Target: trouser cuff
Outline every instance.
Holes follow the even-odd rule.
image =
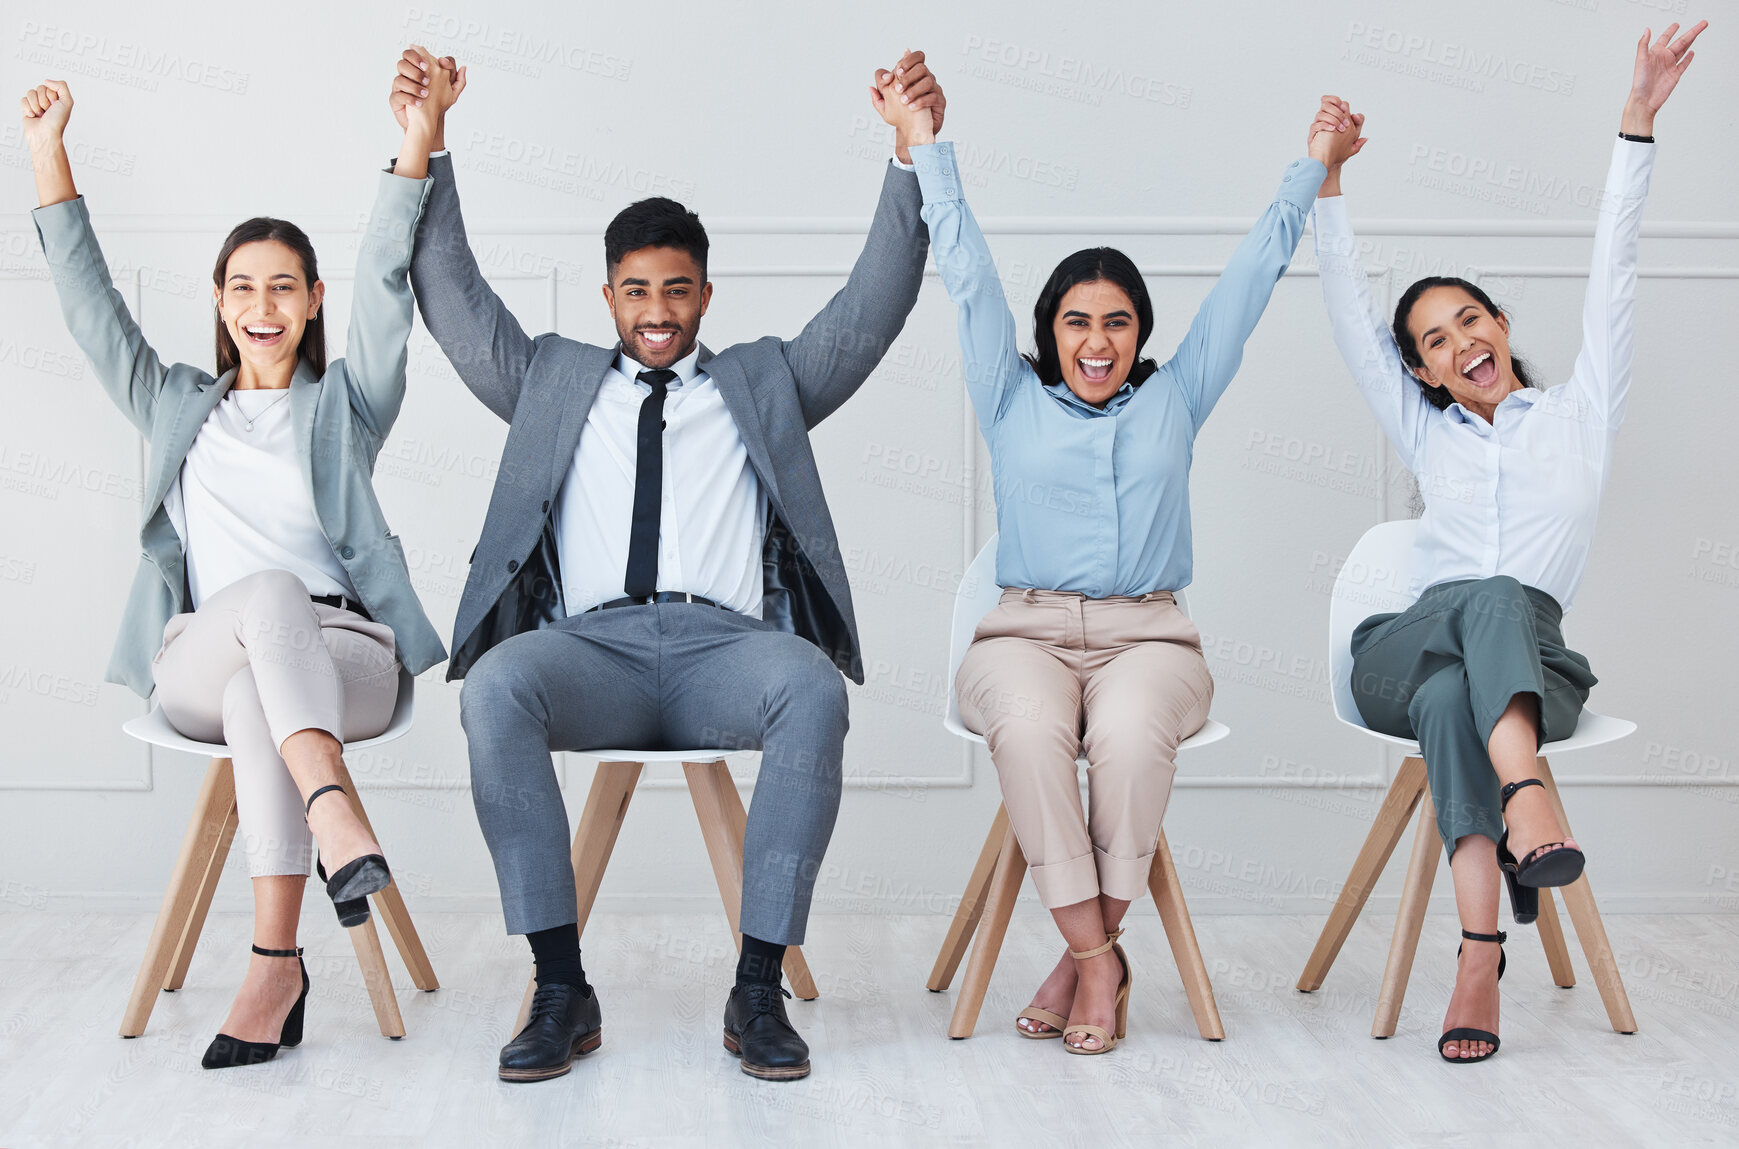
[[[1134,859],[1113,856],[1095,847],[1094,858],[1096,864],[1098,885],[1102,894],[1115,899],[1130,901],[1139,900],[1148,890],[1149,875],[1154,855],[1150,853]]]
[[[1089,853],[1079,857],[1045,865],[1030,866],[1030,870],[1042,904],[1048,910],[1083,902],[1097,897],[1100,892],[1098,873],[1093,854]]]

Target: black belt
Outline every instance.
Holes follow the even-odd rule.
[[[725,609],[729,609],[721,604],[702,596],[683,592],[658,592],[648,596],[628,596],[605,602],[589,608],[585,613],[599,610],[640,605],[670,603],[691,603]]]
[[[370,615],[359,601],[348,598],[340,593],[335,595],[310,595],[311,601],[320,603],[340,609],[350,610],[368,620],[373,621]]]

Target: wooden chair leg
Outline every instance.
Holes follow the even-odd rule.
[[[1575,977],[1562,927],[1556,911],[1552,888],[1542,888],[1539,892],[1539,914],[1536,924],[1555,986],[1563,988],[1571,988],[1576,984]]]
[[[1406,827],[1415,805],[1426,788],[1424,760],[1419,757],[1408,757],[1402,764],[1388,792],[1296,986],[1299,991],[1309,992],[1319,988],[1343,945]]]
[[[973,1033],[1026,870],[1026,861],[1012,827],[1005,831],[1001,848],[993,870],[985,908],[949,1027],[949,1037],[955,1039],[969,1038]]]
[[[122,1037],[136,1037],[143,1033],[155,1003],[156,994],[165,985],[202,886],[211,858],[234,804],[233,772],[230,758],[212,758],[166,891],[119,1030]]]
[[[382,1036],[395,1040],[404,1037],[405,1030],[388,967],[374,922],[372,918],[361,925],[347,929]]]
[[[1436,825],[1433,800],[1428,792],[1422,795],[1418,820],[1406,879],[1380,991],[1372,1032],[1373,1037],[1386,1038],[1394,1034],[1416,951],[1442,846]]]
[[[171,966],[162,988],[166,992],[174,992],[182,988],[238,825],[238,815],[233,798],[212,851],[205,863],[197,894],[186,924],[181,934]]]
[[[983,913],[994,867],[1001,850],[1008,826],[1006,806],[1000,805],[926,985],[933,993],[946,991],[967,951]]]
[[[1596,905],[1586,873],[1573,883],[1559,889],[1613,1028],[1620,1033],[1634,1033],[1637,1027],[1615,958]],[[1549,793],[1561,825],[1567,836],[1571,834],[1569,821],[1546,759],[1538,758],[1538,774]]]
[[[735,862],[735,869],[740,881],[747,815],[739,793],[725,763],[716,762],[705,768],[713,784],[711,788],[724,815]],[[814,1000],[820,995],[800,946],[788,946],[781,966],[790,983],[793,994],[800,1000]],[[735,938],[740,953],[740,889],[736,909],[730,915]]]
[[[426,993],[439,989],[439,983],[403,900],[402,894],[395,882],[373,895],[373,906],[386,927],[416,987]],[[341,762],[338,769],[340,780],[357,816],[369,833],[378,840],[347,767]]]
[[[1200,1034],[1205,1040],[1220,1041],[1225,1036],[1207,969],[1203,960],[1165,834],[1162,829],[1149,876],[1149,888],[1157,907]]]
[[[576,891],[577,932],[583,934],[606,868],[643,769],[641,762],[600,762],[597,766],[572,844],[570,858]],[[531,1001],[536,987],[535,974],[528,982],[512,1032],[516,1035],[528,1023]]]

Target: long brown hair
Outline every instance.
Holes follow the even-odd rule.
[[[309,238],[299,227],[287,221],[268,217],[256,217],[239,224],[231,231],[221,247],[213,272],[213,283],[219,290],[223,289],[228,260],[239,247],[252,242],[277,241],[290,248],[300,260],[307,287],[310,291],[319,278],[315,253]],[[325,375],[327,363],[323,308],[306,322],[298,350],[299,357],[311,366],[317,378]],[[216,366],[218,375],[239,367],[239,350],[221,317],[216,315]]]

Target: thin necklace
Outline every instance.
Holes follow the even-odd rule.
[[[244,416],[246,432],[251,432],[254,428],[255,420],[262,418],[265,414],[288,398],[289,388],[284,388],[285,394],[264,407],[252,417]],[[240,409],[239,398],[236,406]]]

